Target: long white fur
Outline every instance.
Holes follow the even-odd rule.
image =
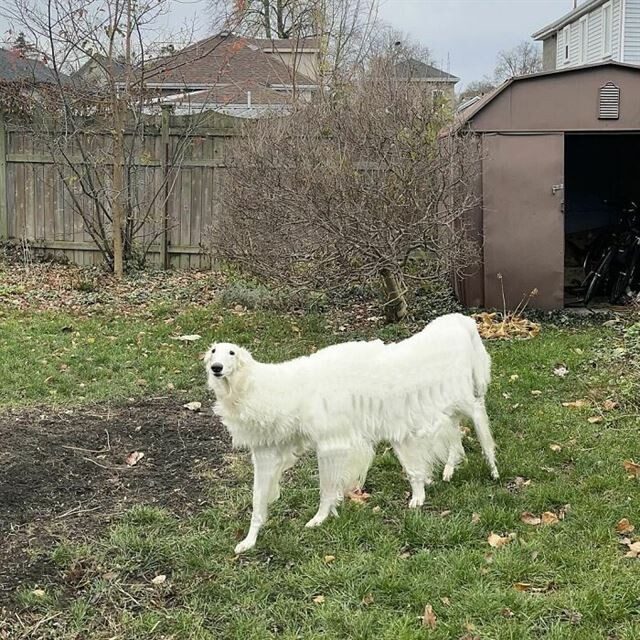
[[[443,477],[448,480],[464,453],[457,421],[464,416],[471,418],[493,476],[498,477],[493,442],[483,401],[490,381],[490,360],[472,320],[456,313],[434,320],[423,331],[399,343],[384,345],[381,341],[346,343],[329,347],[311,355],[276,364],[257,363],[246,349],[227,343],[212,345],[205,358],[208,384],[216,395],[215,411],[230,432],[234,446],[251,449],[254,468],[253,510],[249,534],[236,548],[236,554],[253,547],[267,516],[268,504],[279,496],[279,479],[307,447],[317,450],[320,482],[320,503],[318,511],[306,526],[317,526],[333,513],[347,491],[363,482],[373,458],[375,444],[383,440],[390,441],[410,480],[413,493],[410,506],[420,506],[424,501],[424,484],[430,484],[435,463],[446,463]]]

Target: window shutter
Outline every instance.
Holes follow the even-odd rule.
[[[615,85],[611,82],[609,82],[599,89],[599,106],[598,119],[619,119],[620,115],[620,88]]]

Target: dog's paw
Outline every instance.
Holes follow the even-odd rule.
[[[423,506],[425,500],[424,496],[413,496],[410,501],[409,504],[409,508],[411,509],[415,509]]]
[[[455,467],[447,464],[444,469],[442,477],[443,481],[448,482],[450,481],[454,473],[455,469]]]
[[[235,547],[234,551],[236,555],[243,553],[249,550],[255,546],[255,541],[247,538],[242,541]]]
[[[310,520],[306,523],[305,527],[308,528],[314,528],[319,526],[323,523],[326,518],[321,516],[316,515]]]

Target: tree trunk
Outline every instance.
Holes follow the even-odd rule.
[[[263,6],[264,25],[265,31],[265,37],[270,40],[272,37],[271,25],[270,20],[271,20],[270,9],[271,9],[270,4],[271,0],[262,0]]]
[[[389,269],[385,268],[381,271],[386,299],[384,307],[386,320],[390,323],[399,322],[407,316],[408,310],[405,295],[405,290],[401,280],[392,272]]]
[[[124,274],[123,233],[123,218],[124,208],[123,204],[124,190],[124,137],[121,105],[119,105],[114,116],[115,131],[113,151],[113,188],[112,211],[113,268],[116,278],[122,278]]]

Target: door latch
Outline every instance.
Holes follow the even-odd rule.
[[[552,186],[552,192],[554,196],[558,191],[560,191],[564,190],[564,184],[557,184]]]

